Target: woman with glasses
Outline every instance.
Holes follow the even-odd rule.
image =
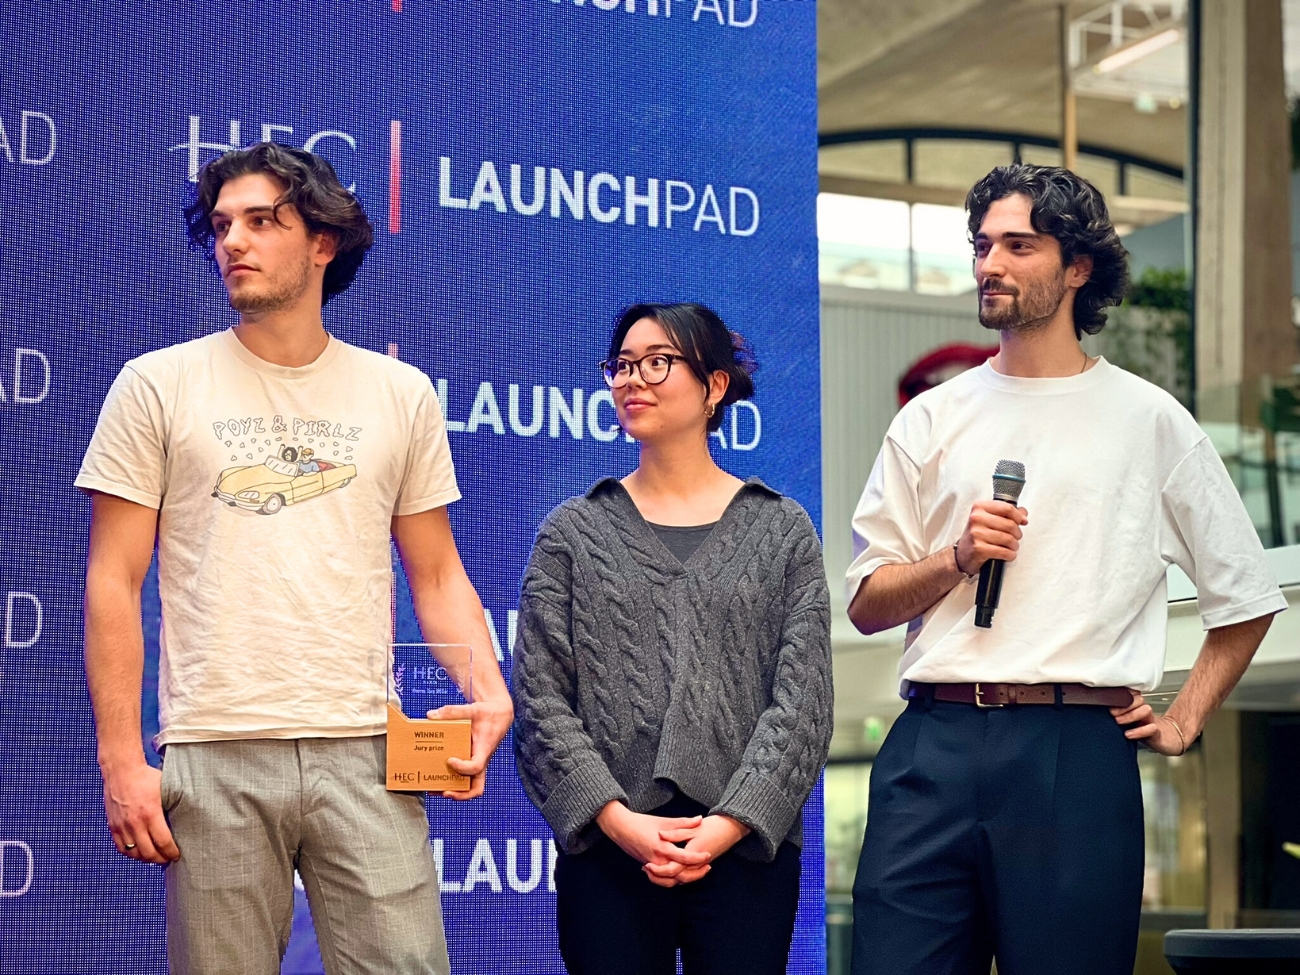
[[[523,580],[513,679],[517,764],[527,793],[554,830],[560,851],[555,870],[559,945],[570,975],[673,975],[679,948],[685,975],[784,973],[799,899],[800,812],[824,763],[833,726],[829,604],[819,541],[806,512],[753,477],[744,482],[718,467],[709,451],[709,433],[719,428],[728,405],[753,395],[753,361],[740,337],[704,306],[640,304],[619,316],[602,369],[624,431],[640,443],[638,468],[622,479],[607,477],[551,512],[541,527]]]

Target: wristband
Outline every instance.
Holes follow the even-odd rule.
[[[1181,756],[1187,752],[1187,743],[1184,735],[1179,725],[1173,718],[1167,714],[1163,716],[1175,729],[1180,740],[1181,750],[1177,755]]]
[[[973,578],[973,576],[967,573],[961,568],[958,553],[959,540],[952,545],[954,556],[954,563],[959,572],[967,579]]]

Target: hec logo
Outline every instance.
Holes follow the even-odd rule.
[[[17,165],[42,166],[49,164],[55,157],[58,145],[57,128],[54,120],[50,115],[34,110],[22,110],[16,120],[10,117],[6,127],[6,117],[0,112],[0,157],[9,163]]]
[[[190,182],[196,182],[200,169],[209,161],[226,152],[259,141],[279,141],[291,145],[304,130],[295,131],[296,126],[263,121],[246,128],[241,120],[233,119],[221,124],[225,141],[204,138],[205,131],[211,134],[211,127],[206,128],[201,115],[188,115],[188,139],[168,148],[168,152],[182,152],[186,153],[187,175]],[[341,151],[354,158],[358,153],[358,141],[355,135],[338,128],[325,128],[309,132],[302,140],[301,146],[305,151],[332,150],[324,153],[332,162],[341,179],[348,179],[349,175],[339,164],[336,152]],[[401,206],[401,123],[394,120],[391,124],[389,178],[390,206],[389,230],[395,234],[400,228]],[[356,192],[355,164],[352,177],[346,187],[349,192]],[[394,0],[394,9],[400,11],[400,2]]]
[[[228,120],[227,141],[208,141],[203,138],[203,122],[199,115],[189,115],[188,140],[168,148],[168,152],[184,151],[187,155],[187,171],[190,182],[196,181],[200,169],[209,159],[246,144],[243,138],[245,131],[240,120]],[[305,151],[312,152],[328,141],[331,148],[345,148],[351,154],[355,154],[358,147],[357,139],[349,133],[333,127],[310,132],[300,144]],[[254,126],[259,138],[247,141],[286,141],[295,135],[295,127],[272,122],[262,122]],[[348,191],[355,191],[355,178],[348,187]]]
[[[706,22],[733,28],[748,28],[757,21],[759,0],[724,0],[708,0],[693,0],[693,11],[690,15],[690,23]],[[620,10],[627,14],[643,13],[651,17],[672,18],[676,1],[679,10],[691,4],[692,0],[551,0],[552,4],[569,3],[580,7],[589,6],[597,10],[608,11]],[[683,19],[679,12],[678,19]]]

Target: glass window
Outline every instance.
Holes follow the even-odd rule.
[[[819,173],[824,177],[843,177],[858,180],[874,180],[895,183],[906,183],[906,145],[901,139],[827,146],[819,150]]]
[[[915,279],[914,289],[919,293],[949,295],[972,291],[975,286],[972,270],[972,248],[967,236],[967,216],[964,208],[917,203],[912,206],[912,244],[914,253]]]
[[[1138,755],[1144,804],[1146,849],[1142,907],[1148,911],[1172,911],[1205,910],[1206,838],[1204,766],[1201,749],[1195,748],[1185,756],[1167,757],[1143,750]]]
[[[825,830],[826,886],[829,893],[851,893],[866,824],[870,774],[872,766],[871,762],[833,763],[826,767],[824,782],[825,806]]]
[[[922,138],[915,141],[913,149],[914,167],[914,180],[919,185],[934,187],[947,187],[965,192],[978,180],[995,167],[1013,162],[1014,146],[1009,142],[937,139]]]
[[[960,207],[923,204],[822,192],[818,198],[818,227],[820,254],[820,279],[823,283],[954,296],[974,289],[971,267],[971,247],[967,238],[965,210]]]
[[[866,288],[910,290],[910,251],[909,207],[905,202],[827,193],[818,196],[817,217],[819,241],[819,275],[822,282]]]

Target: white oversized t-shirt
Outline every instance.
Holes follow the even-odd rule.
[[[1204,627],[1222,627],[1287,608],[1238,493],[1213,446],[1188,412],[1165,391],[1102,360],[1080,376],[1031,380],[1001,375],[987,362],[910,401],[893,420],[853,519],[855,558],[848,572],[848,598],[881,565],[914,563],[953,545],[965,529],[972,503],[992,497],[992,475],[998,460],[1022,461],[1027,472],[1020,503],[1030,514],[1016,559],[1006,565],[999,609],[990,630],[974,626],[975,584],[960,584],[909,626],[900,670],[905,693],[908,682],[1068,682],[1153,690],[1162,679],[1166,641],[1168,564],[1178,564],[1196,584]]]
[[[158,560],[162,610],[159,744],[238,738],[348,737],[381,733],[385,726],[385,689],[391,628],[391,518],[446,505],[459,497],[443,420],[430,379],[410,365],[333,339],[315,362],[300,368],[279,367],[254,356],[230,330],[144,355],[126,364],[110,390],[75,485],[159,509]]]

